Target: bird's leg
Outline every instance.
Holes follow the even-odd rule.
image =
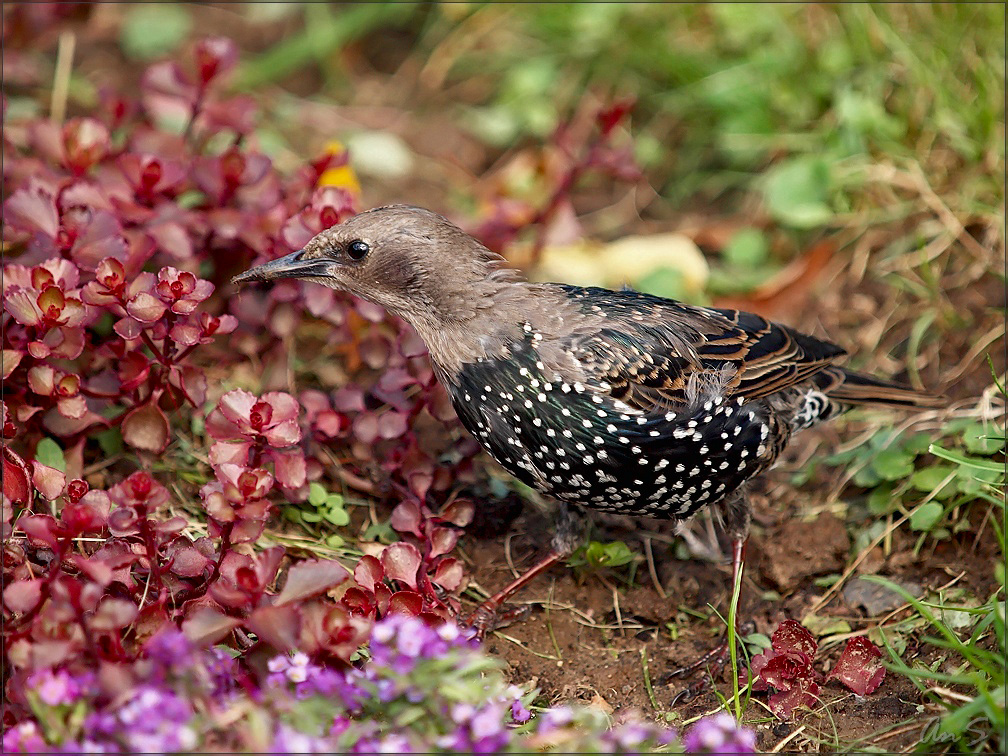
[[[744,492],[740,492],[725,504],[725,526],[732,540],[732,590],[728,593],[730,603],[735,594],[740,591],[751,513],[750,506]],[[674,702],[689,700],[708,688],[711,679],[720,673],[729,661],[731,652],[730,635],[727,631],[719,644],[688,665],[674,670],[667,675],[667,679],[688,676],[700,668],[709,667],[712,672],[677,695]],[[737,643],[741,635],[736,617],[735,639]]]
[[[493,629],[516,619],[527,613],[527,607],[507,612],[500,612],[501,607],[508,598],[541,573],[567,558],[576,548],[578,541],[570,514],[566,505],[561,503],[557,513],[556,527],[550,553],[523,574],[482,603],[463,623],[476,629],[476,637],[480,640]]]

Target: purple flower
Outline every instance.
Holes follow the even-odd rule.
[[[204,660],[205,669],[211,686],[211,692],[214,697],[226,696],[234,692],[237,688],[238,665],[233,657],[222,649],[213,648],[205,655]]]
[[[573,721],[573,713],[568,706],[559,706],[546,710],[542,715],[541,720],[540,731],[545,732],[564,727]]]
[[[337,715],[330,729],[329,733],[330,737],[337,737],[351,727],[351,720],[343,716]]]
[[[501,733],[504,728],[500,708],[492,702],[490,705],[486,706],[473,717],[470,722],[471,733],[474,739],[478,740],[495,736]]]
[[[81,684],[64,669],[56,671],[45,669],[33,673],[27,680],[29,689],[34,690],[44,704],[51,706],[74,703],[81,694]]]
[[[94,712],[85,719],[85,730],[94,737],[96,743],[101,744],[105,741],[112,741],[133,752],[148,753],[166,753],[191,750],[197,745],[197,736],[192,727],[193,711],[187,701],[174,693],[151,685],[138,687],[129,701],[113,711]]]
[[[44,741],[35,723],[31,721],[25,721],[12,727],[5,732],[2,739],[2,749],[4,753],[31,753],[46,752],[51,750]]]
[[[400,733],[392,733],[378,740],[374,744],[374,753],[395,753],[402,754],[415,752],[412,744],[406,736]]]
[[[516,698],[512,703],[511,708],[512,719],[521,725],[530,721],[532,715],[530,710],[525,707],[520,699]]]
[[[273,753],[285,753],[289,754],[300,753],[314,754],[319,753],[333,753],[332,745],[325,738],[311,735],[298,731],[281,722],[277,727],[269,750]]]
[[[618,726],[611,731],[612,738],[621,749],[629,751],[638,748],[647,738],[653,734],[653,729],[640,722],[632,721]]]
[[[695,724],[683,739],[683,745],[687,753],[700,754],[755,754],[756,737],[753,731],[740,727],[734,718],[725,711],[716,715],[702,719]]]
[[[168,627],[153,635],[146,643],[144,648],[146,656],[166,668],[187,666],[192,663],[193,646],[184,633],[174,628]]]

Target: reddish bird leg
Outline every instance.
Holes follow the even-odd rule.
[[[565,559],[567,555],[555,550],[548,555],[523,574],[485,601],[465,620],[464,624],[475,628],[478,639],[482,640],[487,633],[507,622],[512,621],[528,611],[526,607],[514,612],[501,613],[500,608],[509,597],[541,573]]]

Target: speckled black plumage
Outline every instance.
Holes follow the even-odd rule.
[[[762,407],[739,398],[728,400],[718,397],[664,411],[644,412],[598,389],[597,385],[565,381],[561,376],[547,374],[530,338],[512,346],[508,357],[464,365],[449,388],[452,400],[462,422],[500,464],[525,483],[561,501],[610,512],[675,519],[688,518],[700,505],[717,503],[747,479],[769,465],[777,453],[768,433],[775,423]]]
[[[464,425],[502,466],[528,485],[562,501],[604,511],[679,520],[732,495],[743,482],[771,466],[793,433],[828,417],[841,406],[824,392],[860,377],[871,388],[889,386],[828,365],[844,350],[748,313],[690,306],[634,292],[561,286],[579,314],[593,320],[601,313],[608,324],[592,333],[580,332],[576,317],[567,316],[570,334],[542,334],[526,323],[521,340],[507,345],[501,355],[463,364],[447,381],[451,399]],[[578,365],[585,366],[583,381],[575,381],[543,363],[540,344],[556,339]],[[692,323],[685,355],[675,352],[673,339],[663,339],[663,328],[678,319]]]

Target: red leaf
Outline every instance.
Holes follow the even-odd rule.
[[[268,644],[279,651],[284,651],[296,648],[298,644],[300,621],[297,608],[293,606],[266,606],[255,609],[245,622],[247,627]]]
[[[62,493],[66,484],[66,479],[64,473],[55,468],[44,465],[36,461],[32,461],[33,473],[32,477],[35,488],[41,493],[43,497],[51,501],[57,499]]]
[[[773,713],[782,719],[789,719],[794,709],[800,706],[811,707],[818,700],[819,686],[815,681],[809,678],[799,678],[789,690],[773,694],[769,698],[768,703]]]
[[[415,590],[417,586],[417,572],[420,566],[421,558],[418,550],[412,544],[402,543],[388,545],[382,554],[381,561],[386,576],[392,579],[399,580]]]
[[[449,591],[456,591],[462,583],[464,576],[464,571],[461,562],[457,559],[450,557],[441,561],[438,565],[432,578],[434,582]]]
[[[275,476],[278,483],[285,488],[292,489],[305,485],[307,472],[306,461],[303,453],[300,448],[295,450],[283,451],[272,450],[269,456],[273,459],[275,467]]]
[[[811,706],[817,699],[821,677],[811,665],[818,644],[810,632],[794,620],[788,619],[782,622],[774,632],[771,639],[772,649],[752,658],[751,669],[754,676],[753,690],[758,691],[774,688],[777,692],[769,697],[770,709],[783,720],[789,718],[794,708],[801,706]]]
[[[3,214],[4,222],[15,228],[27,231],[39,231],[54,239],[59,231],[59,216],[53,196],[40,189],[35,190],[25,189],[18,189],[9,196],[3,207]]]
[[[346,590],[344,594],[341,598],[340,602],[349,612],[363,616],[368,616],[372,615],[376,607],[373,598],[373,594],[359,587],[353,586]]]
[[[20,580],[9,583],[3,589],[3,602],[12,612],[23,614],[35,608],[41,599],[41,587],[44,580],[38,578],[27,580]]]
[[[381,563],[376,557],[369,555],[363,555],[354,568],[354,578],[358,585],[368,591],[374,593],[376,584],[382,581],[385,573]]]
[[[167,308],[164,302],[147,292],[142,291],[132,298],[127,304],[126,310],[130,316],[143,323],[153,323],[159,320],[164,314]]]
[[[215,609],[208,607],[203,607],[192,614],[182,623],[182,629],[186,636],[194,643],[198,645],[207,645],[217,642],[241,624],[240,620],[227,616]]]
[[[423,600],[420,594],[410,591],[399,591],[391,595],[388,606],[388,614],[405,614],[413,616],[419,615],[423,607]]]
[[[111,597],[106,597],[99,605],[90,620],[90,625],[95,629],[101,631],[118,631],[128,626],[137,617],[138,607],[131,601],[126,599]]]
[[[390,589],[383,581],[375,585],[374,594],[377,611],[383,615],[387,613],[389,602],[393,592]]]
[[[403,413],[392,411],[387,411],[378,418],[378,434],[385,439],[399,438],[408,430],[407,416]]]
[[[171,561],[171,572],[180,577],[191,578],[201,576],[211,561],[191,543],[182,537],[174,541],[169,545],[166,555]]]
[[[849,640],[835,666],[826,679],[837,679],[857,694],[862,696],[872,693],[880,686],[885,674],[885,669],[881,662],[882,652],[865,636],[857,636]]]
[[[85,575],[94,582],[104,587],[108,585],[112,580],[113,576],[113,566],[97,558],[88,558],[74,553],[70,558],[78,569]]]
[[[458,540],[459,535],[459,531],[449,528],[441,527],[437,527],[432,530],[431,537],[431,548],[430,557],[436,557],[450,552],[455,546]]]
[[[14,503],[26,504],[30,501],[32,493],[31,475],[25,462],[5,443],[0,448],[2,452],[3,495]]]
[[[817,647],[817,643],[811,633],[797,621],[792,619],[784,619],[773,633],[771,640],[773,650],[778,653],[797,652],[804,654],[810,661],[814,658]]]
[[[460,498],[453,501],[442,509],[439,515],[440,519],[453,524],[459,527],[465,527],[470,524],[473,518],[475,507],[473,502],[467,499]]]
[[[29,538],[38,541],[55,550],[57,546],[57,541],[55,533],[57,523],[53,517],[46,515],[22,515],[15,524],[27,534]]]
[[[121,423],[121,432],[124,441],[135,448],[158,453],[164,450],[170,439],[170,429],[168,420],[159,407],[154,402],[147,402],[130,411]]]
[[[390,518],[390,525],[397,531],[403,533],[411,533],[419,538],[423,538],[422,523],[422,516],[419,508],[415,502],[409,501],[404,501],[395,507]]]
[[[299,562],[293,565],[288,572],[287,579],[282,590],[276,599],[276,606],[302,600],[327,591],[331,588],[348,580],[349,574],[345,567],[333,560],[313,560]]]

